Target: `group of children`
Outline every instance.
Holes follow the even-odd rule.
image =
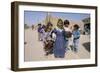
[[[50,54],[54,54],[55,58],[64,58],[65,56],[66,50],[68,50],[70,48],[74,51],[77,52],[78,50],[79,41],[80,35],[79,27],[76,23],[73,27],[73,29],[71,29],[69,28],[70,22],[67,20],[64,21],[64,23],[62,19],[58,19],[58,20],[57,24],[55,28],[53,28],[53,24],[49,22],[48,21],[47,25],[38,24],[38,38],[39,36],[38,40],[43,42],[44,50],[46,54],[45,53],[46,56]],[[68,43],[73,42],[71,44]],[[71,40],[73,41],[70,41]],[[70,47],[69,46],[70,44]]]

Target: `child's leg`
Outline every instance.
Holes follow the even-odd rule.
[[[75,40],[74,41],[74,51],[77,52],[78,52],[78,51],[79,39]]]
[[[40,40],[43,41],[43,33],[40,33]]]
[[[73,49],[73,35],[70,39],[70,44],[69,44],[72,51]]]
[[[53,54],[53,49],[49,49],[51,50],[46,51],[46,56],[51,55],[49,54]]]
[[[66,40],[66,51],[69,50],[69,40]]]
[[[53,50],[52,47],[49,51],[49,54],[53,54]]]

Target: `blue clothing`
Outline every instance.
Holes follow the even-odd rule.
[[[74,32],[73,30],[73,38],[76,39],[80,37],[80,31],[79,30],[75,30]]]
[[[78,50],[79,41],[80,35],[80,31],[79,30],[75,30],[74,32],[73,30],[73,41],[74,51],[77,52]]]
[[[75,39],[77,40],[73,40],[74,45],[73,43],[73,45],[74,49],[72,49],[76,52],[77,52],[79,48],[78,49],[79,43],[79,39]]]
[[[41,33],[41,31],[43,28],[42,27],[38,27],[38,32]]]
[[[56,34],[56,39],[54,44],[53,51],[55,57],[59,57],[64,58],[65,54],[66,46],[65,48],[66,44],[66,43],[64,35],[64,31],[62,31],[64,30],[60,31],[56,29],[55,28],[53,32]]]

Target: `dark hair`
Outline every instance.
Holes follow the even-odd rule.
[[[75,29],[79,29],[79,25],[77,24],[75,24],[74,27]]]
[[[49,28],[49,26],[53,26],[54,25],[50,22],[49,21],[45,27],[45,28],[46,33]]]
[[[42,25],[42,28],[46,28],[46,26],[44,25]]]
[[[50,21],[49,23],[48,21],[47,26],[53,26],[53,25]]]
[[[41,23],[39,23],[38,26],[41,26]]]
[[[69,20],[64,20],[64,25],[68,24],[69,25],[70,24]]]

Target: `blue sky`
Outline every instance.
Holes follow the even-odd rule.
[[[24,11],[24,23],[30,26],[34,24],[36,24],[42,21],[46,18],[47,12],[33,11]],[[78,13],[69,13],[65,12],[67,13],[57,12],[50,12],[51,16],[52,16],[65,19],[76,21],[80,21],[85,18],[90,17],[90,14]]]

